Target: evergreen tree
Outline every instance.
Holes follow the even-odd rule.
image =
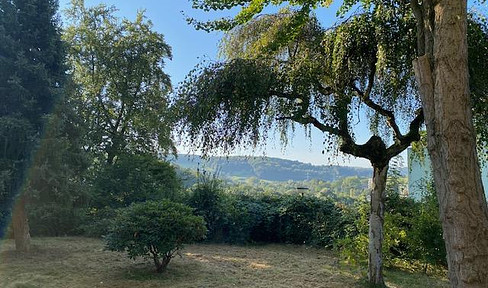
[[[58,20],[56,14],[58,3],[54,0],[0,0],[0,95],[1,99],[0,104],[0,161],[2,197],[2,217],[1,226],[3,232],[10,212],[12,212],[14,234],[17,250],[29,250],[29,229],[25,209],[27,198],[23,184],[32,158],[44,129],[46,117],[49,113],[61,92],[65,79],[64,50],[60,35]],[[17,203],[12,211],[12,205],[17,196]]]

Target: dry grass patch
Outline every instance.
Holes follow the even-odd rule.
[[[90,287],[185,287],[190,288],[258,287],[267,288],[314,287],[364,287],[363,274],[357,269],[341,265],[333,253],[326,250],[290,245],[240,246],[201,244],[187,246],[180,257],[173,259],[165,273],[161,274],[155,273],[153,263],[143,259],[131,260],[121,253],[105,251],[102,242],[96,239],[67,237],[69,238],[33,238],[33,250],[29,253],[18,253],[14,251],[14,243],[10,240],[2,242],[0,250],[0,287],[10,288],[45,287],[67,287],[71,288]],[[387,271],[387,280],[390,287],[447,287],[445,280],[399,271]]]

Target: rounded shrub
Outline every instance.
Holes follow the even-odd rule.
[[[205,223],[202,217],[193,215],[191,208],[185,205],[172,202],[168,200],[161,201],[150,201],[133,204],[125,208],[120,208],[109,230],[109,234],[104,237],[107,249],[121,252],[126,251],[129,258],[144,257],[151,258],[154,262],[157,272],[160,273],[164,271],[170,261],[183,246],[183,245],[197,241],[204,238],[206,231]]]

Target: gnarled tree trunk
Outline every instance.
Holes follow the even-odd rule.
[[[26,204],[26,197],[24,193],[22,193],[19,198],[14,208],[12,215],[12,223],[14,235],[16,250],[19,251],[26,252],[30,250],[30,239],[29,226],[26,212],[25,208]]]
[[[386,185],[388,166],[391,159],[406,149],[412,142],[420,140],[419,128],[423,120],[423,116],[420,112],[415,119],[411,122],[409,134],[403,135],[397,134],[397,140],[394,144],[387,148],[384,142],[379,136],[373,135],[365,144],[359,145],[355,144],[350,137],[346,137],[340,147],[341,152],[364,158],[369,159],[373,167],[373,186],[371,190],[369,227],[368,262],[368,279],[370,284],[379,287],[385,287],[382,270],[383,263],[382,246],[384,235],[383,229],[386,192]]]
[[[369,221],[369,234],[368,257],[368,277],[369,283],[378,286],[385,286],[384,282],[382,269],[383,265],[382,246],[384,235],[383,229],[384,217],[384,206],[388,165],[384,166],[377,166],[373,165],[374,170],[373,175],[373,186],[371,192],[371,207]]]
[[[433,166],[433,173],[440,206],[440,216],[442,223],[449,270],[449,277],[452,287],[488,287],[488,209],[481,180],[480,169],[477,156],[475,134],[472,122],[468,76],[467,51],[467,4],[465,0],[457,1],[440,0],[434,3],[427,1],[422,5],[430,4],[430,7],[422,7],[424,14],[416,14],[417,19],[424,15],[423,23],[432,23],[430,29],[426,29],[427,25],[423,25],[425,34],[432,34],[432,45],[425,45],[425,52],[414,63],[416,76],[419,83],[428,135],[428,148]],[[426,9],[432,12],[425,13]]]

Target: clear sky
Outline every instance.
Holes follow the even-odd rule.
[[[223,34],[216,32],[209,33],[195,30],[192,26],[188,25],[185,19],[188,16],[201,20],[215,19],[220,16],[226,16],[226,14],[210,13],[192,9],[191,4],[188,0],[140,0],[136,1],[126,0],[86,0],[86,6],[91,6],[101,3],[115,6],[119,11],[118,16],[125,17],[133,20],[138,10],[144,9],[146,17],[153,22],[155,30],[164,35],[166,41],[172,48],[173,56],[172,60],[166,63],[165,72],[169,74],[175,87],[202,58],[217,60],[218,44]],[[334,158],[327,154],[323,155],[323,139],[327,136],[314,130],[310,139],[306,139],[304,130],[298,129],[291,143],[283,150],[277,134],[274,140],[272,136],[264,149],[256,150],[253,155],[259,156],[263,155],[288,159],[319,165],[326,165],[333,164],[353,166],[371,167],[368,160],[349,157],[342,157]],[[330,8],[321,8],[317,13],[323,25],[330,26],[336,21],[335,14],[336,5]],[[365,142],[369,137],[367,122],[362,116],[355,130],[359,142]],[[68,7],[70,0],[59,0],[61,12]],[[234,155],[251,155],[252,151],[246,150],[236,151]],[[186,152],[184,147],[177,147],[180,153]]]

